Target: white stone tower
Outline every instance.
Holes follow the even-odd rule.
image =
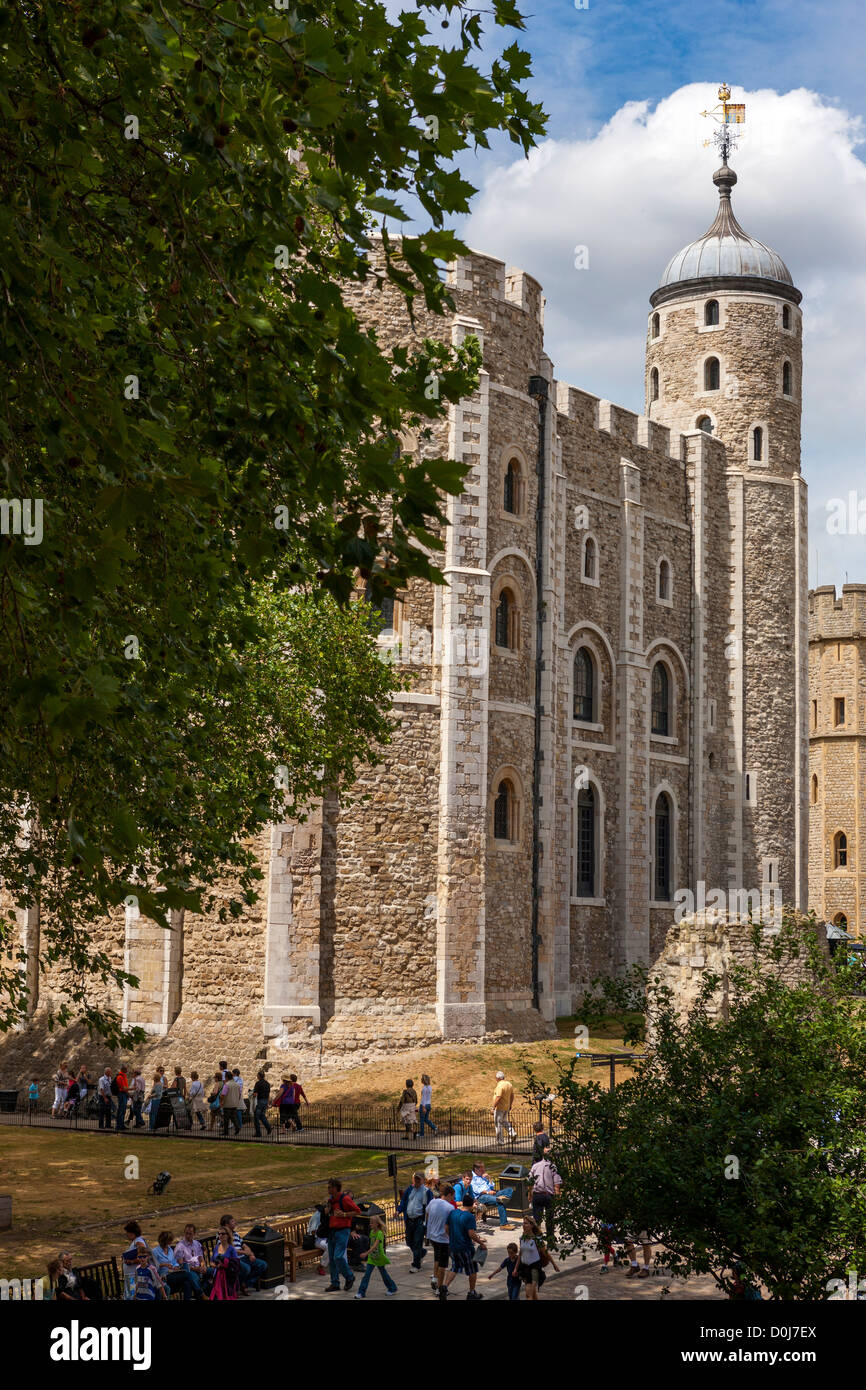
[[[710,230],[672,257],[651,300],[647,349],[647,413],[657,421],[685,433],[704,430],[725,444],[730,534],[730,624],[724,671],[706,695],[726,737],[731,813],[725,883],[712,886],[751,890],[777,884],[785,904],[806,908],[808,847],[807,775],[808,771],[807,690],[808,664],[807,541],[806,487],[800,472],[802,298],[780,256],[745,232],[732,212],[731,193],[738,178],[727,163],[727,142],[723,144],[723,166],[713,175],[721,201]],[[696,619],[700,620],[701,594],[695,593]],[[696,539],[700,539],[701,517],[694,516]]]

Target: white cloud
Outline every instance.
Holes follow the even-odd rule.
[[[715,128],[697,114],[708,103],[706,84],[682,87],[651,110],[647,102],[628,102],[591,140],[545,142],[528,158],[486,176],[463,234],[469,244],[527,270],[542,282],[547,299],[546,346],[560,378],[638,411],[643,408],[643,347],[648,299],[671,255],[710,226],[718,202],[711,176],[720,159],[700,143]],[[803,88],[782,94],[769,90],[744,93],[748,121],[739,149],[730,159],[739,176],[733,208],[745,229],[781,253],[803,295],[805,330],[803,468],[810,487],[810,583],[816,583],[816,549],[820,554],[819,582],[866,581],[866,536],[838,537],[826,534],[827,501],[854,489],[866,500],[866,169],[855,152],[865,135],[858,119]],[[588,246],[589,270],[574,269],[574,247]]]

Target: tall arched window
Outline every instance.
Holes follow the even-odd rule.
[[[660,316],[657,312],[652,315],[651,326],[651,335],[653,339],[658,338],[660,334]]]
[[[791,313],[789,305],[784,305],[782,312],[782,325],[784,329],[790,329],[791,323]]]
[[[662,602],[666,602],[670,601],[671,595],[671,567],[668,560],[662,559],[659,564],[658,573],[658,597]]]
[[[720,366],[719,359],[715,357],[709,357],[704,364],[704,389],[708,391],[715,391],[720,389]]]
[[[517,515],[520,509],[520,485],[521,481],[520,468],[517,460],[511,459],[507,465],[504,476],[503,499],[503,507],[506,512]]]
[[[654,897],[657,902],[668,902],[671,896],[672,852],[672,817],[670,800],[666,793],[661,793],[656,801],[654,821]]]
[[[587,722],[594,722],[594,702],[595,666],[591,653],[583,646],[577,651],[574,661],[574,682],[573,713],[575,719]]]
[[[705,325],[719,325],[719,305],[717,300],[711,299],[705,304]]]
[[[834,838],[834,868],[840,868],[847,867],[847,837],[844,832],[838,831]]]
[[[587,537],[584,544],[583,561],[583,577],[588,580],[597,580],[598,576],[598,571],[597,543],[593,537]]]
[[[811,800],[812,804],[817,804],[818,801],[819,785],[817,774],[813,774],[811,781]]]
[[[656,402],[659,398],[659,373],[658,369],[654,367],[651,371],[650,378],[650,399]]]
[[[848,921],[846,914],[841,912],[836,914],[833,920],[835,926],[839,927],[842,931],[847,931]]]
[[[499,785],[494,805],[493,830],[494,838],[501,840],[512,840],[514,836],[514,792],[511,782],[504,778]]]
[[[596,892],[596,799],[593,787],[587,786],[579,791],[577,801],[577,817],[575,854],[576,858],[575,871],[575,897],[594,897]]]
[[[782,377],[782,391],[785,396],[792,396],[792,370],[790,361],[783,362]]]
[[[670,699],[669,678],[667,670],[662,662],[657,662],[653,668],[652,675],[652,697],[651,730],[654,735],[668,736],[670,729]]]
[[[513,633],[513,597],[510,590],[504,588],[500,594],[496,609],[495,622],[495,644],[500,647],[510,649],[512,645]]]
[[[753,462],[761,462],[763,458],[763,429],[759,426],[755,426],[752,432],[753,453]]]
[[[702,414],[696,421],[697,428],[706,433],[712,435],[714,431],[714,427],[711,417]]]

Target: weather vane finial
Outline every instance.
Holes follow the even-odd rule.
[[[702,116],[709,117],[718,123],[719,129],[715,132],[712,140],[719,149],[725,164],[732,149],[736,148],[736,134],[730,127],[745,124],[745,103],[731,103],[731,87],[723,82],[718,89],[719,105],[712,109],[701,112]],[[706,140],[703,145],[708,146],[712,141]]]

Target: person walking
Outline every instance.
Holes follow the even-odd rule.
[[[388,1272],[387,1265],[391,1262],[385,1252],[386,1242],[386,1227],[381,1217],[375,1215],[370,1218],[370,1248],[366,1255],[366,1267],[358,1291],[355,1295],[356,1299],[364,1299],[374,1270],[379,1270],[386,1288],[386,1296],[392,1296],[397,1293],[397,1286]]]
[[[221,1070],[214,1073],[212,1089],[207,1099],[207,1103],[210,1115],[209,1129],[213,1129],[219,1124],[221,1109],[220,1094],[225,1081]]]
[[[522,1282],[520,1275],[520,1259],[519,1246],[512,1242],[507,1245],[505,1257],[492,1273],[488,1274],[488,1279],[492,1280],[504,1269],[506,1273],[507,1292],[509,1301],[519,1301]]]
[[[145,1122],[142,1115],[142,1110],[145,1094],[146,1084],[140,1069],[134,1068],[130,1086],[132,1105],[132,1116],[135,1128],[145,1127]]]
[[[258,1070],[257,1078],[253,1088],[253,1093],[255,1101],[254,1112],[255,1137],[261,1137],[261,1126],[263,1125],[268,1135],[272,1133],[272,1127],[266,1115],[270,1093],[270,1085],[266,1078],[264,1070]]]
[[[523,1219],[523,1230],[519,1241],[520,1255],[520,1276],[524,1284],[527,1301],[537,1301],[540,1289],[546,1279],[545,1266],[550,1264],[557,1271],[558,1267],[543,1242],[540,1229],[534,1220],[528,1216]]]
[[[512,1084],[506,1079],[504,1071],[496,1071],[496,1078],[497,1083],[493,1097],[493,1117],[497,1144],[504,1144],[507,1136],[511,1138],[517,1137],[510,1121],[510,1115],[514,1102],[514,1090]]]
[[[293,1105],[294,1085],[288,1075],[282,1077],[280,1087],[274,1099],[274,1104],[279,1113],[281,1127],[285,1129],[291,1128],[291,1110]]]
[[[39,1099],[39,1087],[38,1078],[32,1076],[28,1089],[28,1114],[32,1115],[37,1112]]]
[[[86,1112],[86,1103],[89,1092],[93,1089],[89,1075],[84,1064],[82,1064],[77,1075],[78,1095],[81,1114],[84,1116]]]
[[[106,1067],[103,1073],[98,1079],[97,1086],[98,1130],[110,1130],[112,1121],[112,1076],[110,1067]]]
[[[416,1172],[412,1176],[411,1184],[405,1188],[396,1209],[396,1215],[404,1215],[406,1234],[406,1245],[412,1252],[411,1272],[419,1271],[426,1252],[424,1248],[424,1217],[431,1195],[424,1182],[423,1174]]]
[[[468,1192],[464,1197],[460,1208],[456,1208],[449,1213],[446,1222],[449,1237],[451,1268],[439,1293],[440,1301],[446,1301],[449,1295],[450,1288],[458,1274],[466,1274],[469,1280],[468,1301],[479,1301],[484,1297],[475,1290],[479,1266],[475,1257],[475,1245],[486,1251],[486,1243],[477,1233],[473,1196]]]
[[[554,1244],[554,1220],[553,1216],[554,1202],[561,1192],[562,1180],[550,1156],[549,1147],[540,1159],[532,1164],[528,1175],[531,1188],[531,1202],[533,1219],[540,1226],[544,1222],[548,1244]]]
[[[422,1086],[420,1100],[420,1138],[424,1136],[426,1126],[434,1134],[438,1132],[437,1127],[431,1119],[432,1101],[432,1085],[430,1076],[426,1073],[421,1076]]]
[[[406,1137],[413,1138],[417,1136],[416,1117],[418,1098],[412,1079],[407,1079],[398,1104],[400,1118],[404,1125]]]
[[[126,1130],[125,1116],[127,1111],[129,1092],[129,1083],[124,1064],[121,1063],[113,1082],[113,1092],[117,1100],[116,1123],[116,1132],[120,1133]]]
[[[56,1117],[61,1112],[66,1101],[70,1078],[66,1064],[62,1063],[53,1076],[54,1092],[54,1099],[51,1110],[51,1114]]]
[[[238,1095],[237,1116],[239,1128],[237,1132],[240,1133],[243,1123],[245,1113],[243,1099],[243,1092],[244,1082],[239,1070],[236,1066],[232,1071],[231,1075],[238,1087]]]
[[[300,1106],[302,1100],[309,1105],[309,1102],[305,1094],[303,1087],[299,1082],[296,1074],[290,1074],[291,1098],[287,1103],[288,1118],[293,1124],[296,1131],[300,1132],[303,1128],[300,1116]]]
[[[349,1194],[343,1194],[341,1179],[333,1178],[328,1181],[328,1198],[325,1204],[324,1217],[327,1221],[330,1282],[324,1291],[340,1291],[339,1277],[343,1274],[345,1291],[350,1290],[356,1280],[345,1258],[353,1217],[361,1214],[360,1210]]]
[[[150,1132],[155,1132],[164,1089],[161,1071],[156,1070],[147,1100]]]
[[[204,1095],[204,1085],[200,1079],[197,1071],[191,1071],[188,1095],[190,1107],[190,1120],[196,1120],[200,1129],[205,1130],[206,1107]]]
[[[235,1134],[239,1134],[241,1130],[241,1122],[239,1115],[240,1088],[234,1076],[230,1074],[229,1079],[224,1082],[220,1094],[220,1106],[222,1114],[224,1136],[228,1136],[230,1123],[233,1125]]]
[[[448,1272],[450,1253],[447,1220],[450,1213],[456,1209],[453,1186],[444,1183],[439,1194],[432,1197],[428,1203],[425,1214],[426,1237],[432,1248],[434,1260],[431,1287],[437,1298],[444,1284]]]

